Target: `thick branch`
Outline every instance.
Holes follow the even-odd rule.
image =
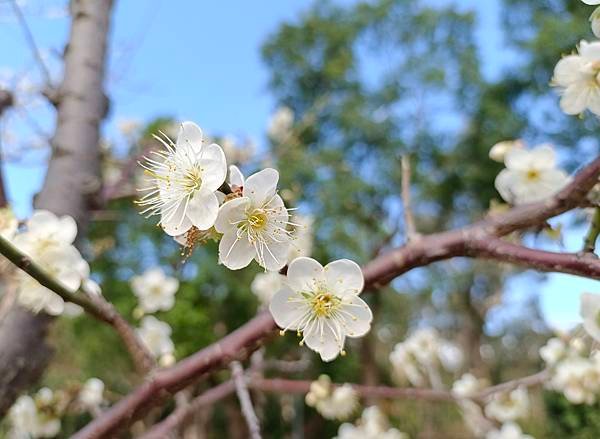
[[[372,289],[385,285],[398,276],[416,267],[424,266],[434,262],[458,256],[473,256],[468,243],[475,240],[481,240],[503,236],[517,230],[540,224],[548,219],[583,204],[586,195],[596,183],[600,174],[600,157],[579,172],[567,186],[555,196],[541,202],[517,207],[502,214],[492,216],[461,229],[425,236],[404,246],[381,255],[364,266],[365,288]],[[159,403],[167,396],[179,390],[192,381],[199,378],[205,373],[220,367],[235,359],[239,359],[255,348],[258,342],[270,335],[275,327],[274,321],[268,313],[263,312],[222,340],[196,353],[169,369],[159,372],[147,382],[139,387],[99,418],[93,421],[75,435],[75,439],[110,437],[143,414],[151,406]]]

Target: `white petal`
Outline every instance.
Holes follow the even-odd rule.
[[[292,330],[298,330],[298,324],[301,320],[303,315],[308,311],[307,306],[298,302],[293,302],[293,300],[302,298],[288,287],[284,286],[272,297],[269,307],[271,314],[277,325],[281,328]]]
[[[325,280],[324,269],[320,263],[314,259],[306,257],[300,257],[295,259],[289,264],[287,272],[287,283],[294,291],[315,291],[317,284]]]
[[[237,238],[237,230],[231,230],[224,234],[219,244],[219,259],[226,267],[232,270],[236,270],[246,267],[256,255],[255,249],[246,238]]]
[[[243,195],[252,199],[253,202],[257,207],[263,204],[275,195],[279,176],[279,172],[271,168],[267,168],[252,175],[246,179],[243,190]]]
[[[341,309],[346,312],[345,324],[344,328],[346,336],[351,337],[361,337],[368,333],[370,329],[373,317],[372,312],[366,303],[359,297],[356,296],[352,297],[345,297]]]
[[[214,192],[225,182],[227,171],[226,159],[223,151],[219,145],[215,144],[212,144],[206,147],[203,147],[200,153],[199,162],[201,170],[202,180],[202,188],[207,188]]]
[[[581,40],[579,47],[579,54],[585,58],[587,62],[592,62],[600,60],[600,42],[596,41],[589,43],[585,40]]]
[[[583,319],[583,324],[587,333],[597,341],[600,341],[600,298],[599,294],[582,293],[580,297],[580,313]]]
[[[186,121],[181,124],[178,134],[176,144],[178,148],[182,146],[188,146],[197,151],[201,149],[203,137],[202,131],[199,126],[194,123],[190,121]]]
[[[219,203],[215,193],[207,189],[203,188],[195,192],[189,202],[186,213],[188,218],[194,226],[201,230],[207,230],[215,224],[219,211]]]
[[[74,242],[77,235],[77,226],[75,220],[71,216],[65,215],[59,219],[59,228],[56,232],[56,238],[64,243],[71,244]]]
[[[184,200],[179,202],[176,209],[164,209],[161,213],[161,218],[160,225],[169,236],[178,236],[188,231],[192,227],[192,223],[186,214],[186,201]]]
[[[284,242],[273,242],[263,247],[263,253],[264,263],[260,265],[270,271],[278,271],[286,265],[287,261],[287,256],[289,252],[290,246],[290,241]]]
[[[582,113],[586,109],[589,95],[590,89],[587,85],[577,82],[567,87],[565,90],[560,101],[560,107],[566,114],[575,115]]]
[[[554,150],[552,146],[548,145],[540,145],[530,151],[531,159],[533,166],[536,170],[551,169],[555,168],[556,164],[556,155]]]
[[[63,314],[65,307],[65,302],[61,297],[54,293],[50,293],[47,297],[47,300],[44,307],[45,312],[51,315],[57,316]]]
[[[515,195],[513,189],[513,183],[518,173],[517,171],[512,171],[508,169],[503,169],[498,175],[495,180],[495,186],[497,190],[503,199],[507,202],[512,204],[514,203]]]
[[[243,187],[244,185],[244,177],[242,173],[237,166],[233,165],[232,165],[230,166],[229,167],[229,181],[231,185],[239,187]]]
[[[531,151],[525,149],[517,148],[513,148],[508,151],[505,156],[505,165],[507,169],[511,170],[515,170],[526,171],[530,169],[532,165],[533,160],[533,156]]]
[[[584,3],[590,5],[600,5],[600,0],[582,0],[583,2]]]
[[[217,219],[214,225],[216,230],[220,233],[224,233],[229,230],[233,229],[237,230],[237,225],[235,224],[246,217],[245,212],[246,208],[251,201],[245,197],[240,197],[226,202],[220,207]]]
[[[554,70],[553,82],[557,85],[565,88],[580,79],[580,69],[585,61],[579,56],[575,55],[571,55],[562,58],[557,64]]]
[[[344,336],[339,334],[334,330],[331,322],[324,318],[321,318],[318,325],[309,333],[304,335],[304,340],[306,345],[320,354],[322,360],[326,362],[332,361],[334,359],[338,356],[343,348],[344,342]]]
[[[324,268],[325,276],[328,287],[338,295],[342,296],[348,294],[357,295],[361,293],[364,286],[364,279],[361,268],[353,261],[346,259],[341,259],[327,264]]]

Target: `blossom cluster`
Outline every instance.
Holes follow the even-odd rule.
[[[442,339],[434,328],[422,328],[415,331],[403,342],[396,344],[389,358],[396,376],[401,382],[408,381],[414,386],[421,387],[428,384],[434,386],[440,382],[439,367],[453,373],[458,371],[462,366],[464,358],[461,350],[455,343]]]
[[[390,428],[388,419],[377,406],[372,406],[364,409],[361,417],[356,424],[344,423],[339,427],[338,434],[335,439],[408,439],[409,436],[395,428]]]
[[[61,417],[69,413],[79,413],[87,411],[95,415],[100,412],[102,407],[105,403],[104,392],[104,384],[99,378],[89,378],[75,395],[68,391],[53,391],[46,387],[40,388],[34,396],[22,395],[17,399],[8,412],[8,416],[11,426],[9,437],[14,439],[33,438],[31,439],[56,437],[61,432]]]
[[[307,230],[312,220],[298,216],[292,219],[277,189],[279,174],[275,169],[267,168],[245,177],[236,166],[228,166],[223,149],[215,143],[207,144],[199,127],[191,122],[183,122],[174,143],[167,135],[155,136],[165,149],[153,152],[143,165],[147,173],[149,186],[143,190],[147,192],[137,203],[144,208],[142,214],[160,216],[159,225],[180,243],[190,248],[209,239],[219,241],[219,262],[231,270],[242,269],[255,260],[267,273],[253,282],[253,290],[269,308],[276,323],[285,331],[292,330],[302,337],[300,342],[319,353],[324,361],[331,361],[343,352],[346,337],[361,337],[369,331],[372,315],[366,303],[358,297],[364,284],[361,268],[355,263],[345,259],[332,262],[324,267],[316,260],[304,257],[310,253],[312,242]],[[281,277],[275,274],[288,264],[287,276]],[[151,309],[159,306],[153,303]]]
[[[348,383],[333,389],[329,376],[325,375],[321,375],[318,380],[312,382],[309,393],[305,396],[305,400],[308,405],[315,408],[324,418],[344,420],[348,418],[358,408],[358,395]]]
[[[90,271],[87,263],[73,244],[77,234],[77,226],[73,218],[67,215],[59,217],[46,210],[36,210],[26,222],[23,229],[17,229],[14,217],[10,211],[4,210],[0,215],[2,236],[9,239],[13,245],[30,258],[64,287],[75,293],[81,286],[85,286],[89,292],[96,292],[99,288],[89,278]],[[19,271],[15,274],[18,291],[18,300],[21,305],[36,313],[42,311],[51,315],[59,315],[72,312],[75,305],[66,304],[60,296],[42,285],[23,271]]]

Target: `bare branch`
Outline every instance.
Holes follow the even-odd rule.
[[[48,86],[51,86],[51,77],[48,69],[41,55],[41,53],[35,41],[35,39],[29,27],[21,9],[18,4],[17,0],[9,0],[11,4],[16,17],[19,23],[23,30],[24,35],[37,63],[40,70],[45,79]]]
[[[239,361],[233,361],[230,365],[231,370],[242,412],[246,421],[252,439],[261,439],[260,428],[258,419],[254,410],[244,375],[243,369]]]
[[[404,155],[401,158],[402,177],[401,182],[401,194],[403,206],[406,240],[408,243],[418,237],[418,232],[417,232],[411,205],[411,196],[410,192],[411,186],[411,171],[410,160],[408,156]]]

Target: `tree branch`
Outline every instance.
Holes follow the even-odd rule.
[[[549,218],[558,215],[583,204],[587,193],[596,183],[600,174],[600,156],[575,175],[571,182],[555,196],[541,202],[516,207],[504,213],[488,217],[469,226],[460,229],[429,235],[379,256],[363,267],[366,289],[374,289],[384,286],[396,277],[416,267],[424,266],[434,262],[458,256],[473,256],[468,243],[474,240],[482,240],[503,236],[515,231],[543,223]],[[268,312],[263,312],[221,340],[188,357],[169,369],[160,371],[106,412],[77,433],[73,439],[112,437],[122,428],[145,413],[149,407],[161,403],[164,399],[210,371],[219,368],[235,359],[240,359],[256,348],[257,344],[272,334],[275,327],[274,321]]]
[[[248,389],[246,379],[245,380],[243,369],[239,361],[234,361],[229,365],[232,372],[232,376],[236,389],[242,412],[246,421],[252,439],[261,439],[260,428],[258,419],[254,410]]]

